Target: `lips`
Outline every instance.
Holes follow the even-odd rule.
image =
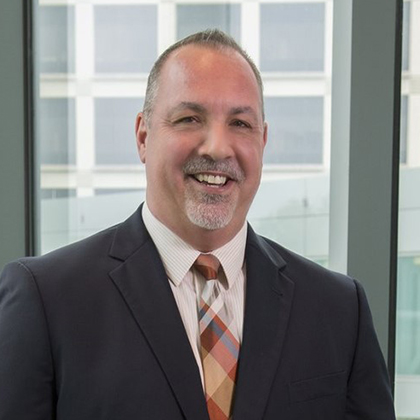
[[[195,181],[208,186],[215,187],[223,187],[232,182],[241,183],[245,180],[245,175],[243,171],[235,160],[225,160],[215,161],[206,157],[200,156],[192,158],[184,164],[183,169],[184,174],[194,179]]]
[[[212,186],[223,186],[227,183],[228,179],[226,176],[219,175],[215,175],[203,173],[200,173],[192,175],[198,182]]]

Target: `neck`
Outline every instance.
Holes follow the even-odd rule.
[[[163,224],[183,240],[197,250],[203,253],[210,252],[221,247],[233,239],[240,230],[245,222],[245,220],[232,220],[226,227],[218,229],[212,230],[205,229],[190,222],[188,218],[184,215],[182,220],[178,223],[174,223],[167,219],[157,211],[149,206],[148,202],[149,209],[154,216]]]
[[[195,249],[204,253],[210,252],[221,247],[234,238],[242,226],[242,224],[236,229],[230,229],[226,227],[222,229],[213,230],[209,230],[194,226],[189,230],[178,230],[169,228],[182,239],[189,244]]]

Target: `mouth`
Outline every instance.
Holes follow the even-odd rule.
[[[197,180],[200,184],[204,184],[217,187],[223,187],[229,181],[228,177],[227,177],[223,175],[217,175],[205,174],[202,173],[198,174],[193,174],[192,177]]]
[[[195,179],[198,182],[205,185],[212,187],[222,187],[226,185],[230,180],[231,179],[224,175],[216,175],[205,173],[199,173],[195,174],[192,174],[191,177]]]
[[[204,192],[211,194],[212,191],[221,194],[227,193],[237,184],[241,184],[245,179],[245,174],[236,161],[226,160],[216,161],[203,157],[194,157],[185,163],[183,170],[185,176],[202,188]]]

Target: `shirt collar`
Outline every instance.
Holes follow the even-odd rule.
[[[142,209],[142,216],[146,227],[158,251],[169,279],[175,286],[179,286],[194,262],[200,253],[200,252],[184,241],[156,218],[152,213],[145,202]],[[210,253],[214,255],[218,258],[225,273],[229,289],[234,284],[241,272],[243,266],[247,233],[246,222],[232,240]]]

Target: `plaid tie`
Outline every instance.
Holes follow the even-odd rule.
[[[235,384],[239,346],[239,342],[230,330],[233,318],[225,306],[220,291],[220,282],[216,279],[221,264],[216,257],[210,254],[200,254],[193,266],[205,277],[206,281],[200,300],[199,315],[199,321],[201,345],[201,354],[208,412],[211,420],[229,420],[232,412],[232,403]]]

